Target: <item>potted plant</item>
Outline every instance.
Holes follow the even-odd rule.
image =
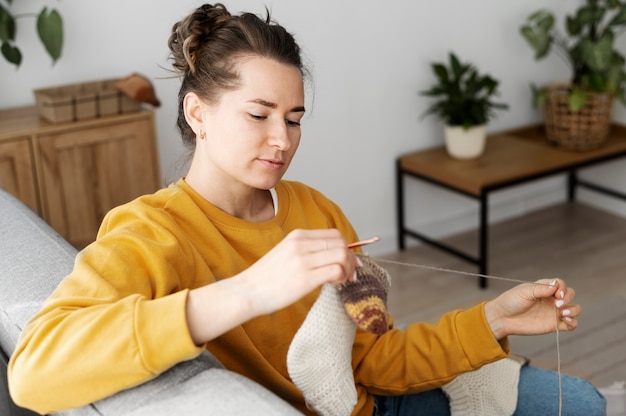
[[[625,60],[616,48],[615,39],[626,30],[626,1],[618,0],[586,0],[572,15],[565,15],[565,34],[556,29],[554,14],[544,9],[531,14],[521,28],[521,34],[535,52],[535,57],[538,61],[553,52],[565,61],[572,70],[568,82],[541,87],[533,86],[535,104],[545,112],[546,133],[549,140],[566,149],[582,151],[594,149],[602,145],[608,137],[610,127],[613,102],[616,96],[622,103],[626,103],[624,92],[626,83]]]
[[[435,102],[427,109],[424,115],[437,115],[445,124],[445,142],[448,153],[455,158],[464,159],[476,158],[483,153],[486,139],[486,126],[488,122],[495,114],[495,110],[508,108],[507,104],[492,101],[492,97],[498,94],[497,87],[500,82],[488,75],[480,75],[476,67],[469,63],[461,63],[454,53],[449,53],[449,66],[442,63],[431,63],[432,70],[437,79],[437,83],[428,90],[420,92],[422,95],[434,98]]]
[[[55,63],[60,57],[63,43],[63,28],[62,19],[58,11],[54,9],[48,11],[47,7],[43,7],[39,13],[16,15],[12,14],[10,10],[13,0],[0,0],[0,52],[6,61],[19,67],[22,60],[22,53],[15,43],[17,24],[17,19],[28,17],[36,17],[36,27],[37,33],[47,52]]]

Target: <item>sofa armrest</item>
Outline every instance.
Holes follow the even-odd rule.
[[[39,311],[45,301],[62,279],[71,272],[77,251],[42,219],[26,206],[7,192],[0,189],[0,252],[0,313],[0,347],[8,356],[12,355],[20,333],[28,320]]]
[[[196,359],[180,363],[153,380],[92,404],[89,408],[78,409],[62,414],[68,416],[82,416],[96,414],[105,416],[109,415],[138,416],[163,416],[176,414],[195,415],[244,415],[251,414],[263,416],[281,416],[302,415],[298,411],[273,393],[256,383],[240,375],[225,369],[210,353],[204,352]]]

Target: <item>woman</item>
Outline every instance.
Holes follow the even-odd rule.
[[[299,145],[304,108],[303,67],[295,39],[279,25],[246,13],[235,17],[220,5],[203,5],[173,27],[169,43],[174,68],[181,76],[178,123],[184,143],[195,151],[187,175],[171,186],[112,210],[104,220],[96,241],[77,256],[75,267],[25,329],[9,365],[11,393],[19,404],[43,413],[80,406],[150,380],[177,363],[198,356],[205,347],[227,367],[262,384],[308,414],[303,395],[291,381],[285,361],[290,344],[319,295],[321,285],[351,282],[361,262],[346,245],[358,236],[339,208],[322,194],[300,183],[281,180]],[[557,329],[553,306],[559,307],[558,328],[563,331],[576,329],[580,307],[571,304],[575,292],[559,279],[537,285],[520,285],[487,302],[465,311],[446,314],[436,327],[417,323],[403,331],[391,330],[381,336],[358,330],[352,348],[352,366],[358,399],[352,413],[360,415],[383,414],[447,414],[450,406],[439,388],[457,376],[508,356],[507,335],[548,333]],[[535,396],[548,383],[557,384],[554,373],[523,367],[521,375],[517,415],[536,414]],[[602,414],[603,400],[588,383],[565,376],[565,400],[575,404],[584,415]],[[558,406],[558,395],[539,399],[540,409],[550,411]]]

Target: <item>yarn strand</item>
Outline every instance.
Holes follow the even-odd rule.
[[[506,281],[516,283],[525,283],[539,285],[549,286],[549,284],[505,277],[485,274],[468,272],[420,264],[411,263],[385,259],[375,258],[376,262],[415,268],[425,269],[474,277],[479,277],[496,280]],[[562,388],[562,381],[561,364],[560,349],[559,330],[558,326],[559,322],[558,308],[555,307],[555,327],[556,339],[557,361],[558,384],[559,390],[559,406],[558,415],[562,416],[563,395]]]
[[[444,268],[433,266],[418,264],[403,262],[392,260],[377,258],[373,259],[380,263],[396,264],[396,265],[430,270],[464,275],[474,277],[481,277],[494,280],[498,280],[511,282],[516,283],[526,283],[539,285],[550,286],[549,284],[518,279],[485,274],[461,271],[457,270]]]
[[[556,339],[557,361],[558,380],[559,384],[559,416],[563,415],[562,414],[562,404],[563,406],[562,398],[563,394],[562,393],[562,386],[561,365],[560,348],[558,323],[559,323],[558,309],[555,306]]]

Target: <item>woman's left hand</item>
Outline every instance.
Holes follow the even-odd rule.
[[[535,335],[548,333],[556,331],[557,326],[559,331],[570,331],[575,329],[578,324],[577,318],[581,312],[580,305],[571,304],[575,296],[575,290],[568,287],[562,279],[543,279],[532,283],[518,285],[503,293],[495,299],[485,304],[485,314],[492,331],[497,339],[501,339],[509,335]]]

